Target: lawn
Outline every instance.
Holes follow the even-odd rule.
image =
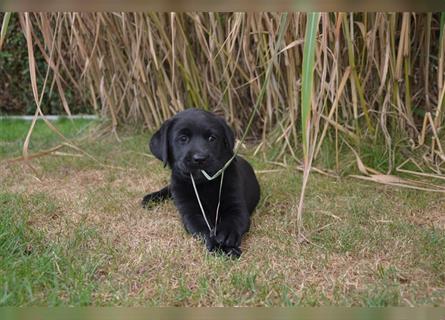
[[[445,305],[445,202],[443,194],[401,189],[366,182],[346,177],[338,179],[313,173],[310,179],[306,197],[304,217],[306,233],[311,242],[307,244],[297,244],[293,233],[294,209],[300,189],[302,174],[291,167],[283,168],[252,156],[250,149],[241,151],[255,167],[262,187],[262,200],[254,215],[251,230],[242,242],[243,255],[238,261],[207,253],[203,245],[185,232],[172,202],[166,202],[147,210],[139,206],[142,195],[156,190],[168,183],[169,173],[147,150],[148,134],[125,131],[119,132],[119,142],[114,134],[103,135],[95,123],[88,120],[60,121],[54,124],[84,152],[65,146],[54,153],[33,159],[30,167],[22,161],[10,162],[6,160],[20,155],[29,122],[0,120],[0,305],[17,306],[42,305],[76,305],[171,306],[340,305],[344,306]],[[62,141],[42,123],[38,123],[30,145],[31,153],[56,146]]]

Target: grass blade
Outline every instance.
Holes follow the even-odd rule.
[[[2,48],[6,35],[9,23],[9,21],[11,16],[11,12],[5,12],[3,19],[2,25],[0,33],[0,50],[2,50]]]
[[[311,116],[312,105],[313,85],[315,61],[315,55],[316,39],[318,31],[318,26],[320,13],[309,13],[306,25],[305,41],[304,45],[303,56],[302,85],[301,112],[302,133],[303,145],[304,168],[302,188],[298,205],[296,227],[297,225],[297,235],[301,240],[304,235],[302,234],[303,228],[303,224],[302,217],[304,201],[304,196],[310,171],[312,157],[309,151],[310,144]]]

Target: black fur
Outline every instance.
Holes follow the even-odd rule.
[[[211,235],[201,213],[193,188],[190,175],[192,173],[196,183],[200,198],[209,222],[213,229],[214,225],[221,176],[209,182],[200,171],[204,170],[210,175],[214,175],[232,157],[235,140],[233,132],[223,119],[211,113],[197,109],[188,109],[177,114],[165,122],[153,136],[150,142],[150,149],[153,154],[172,170],[171,183],[159,191],[146,195],[142,201],[144,208],[151,203],[172,197],[178,209],[185,227],[187,231],[204,239],[208,250],[211,251],[219,249],[229,255],[239,257],[241,253],[240,246],[242,236],[250,229],[250,216],[258,203],[260,195],[259,185],[254,172],[249,163],[238,155],[225,170],[224,176],[216,236]]]

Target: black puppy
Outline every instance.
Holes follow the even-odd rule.
[[[172,197],[179,211],[186,230],[192,234],[203,238],[209,251],[219,249],[229,255],[238,257],[241,253],[240,246],[242,236],[249,230],[250,222],[250,216],[259,201],[260,193],[259,185],[254,172],[249,163],[237,155],[225,170],[220,198],[219,196],[221,177],[208,181],[201,170],[212,176],[223,167],[226,162],[232,158],[235,140],[234,133],[223,119],[211,113],[197,109],[188,109],[177,114],[165,122],[153,136],[150,142],[150,149],[153,154],[172,169],[171,184],[156,192],[146,195],[141,202],[144,207],[153,201],[159,201]],[[192,183],[191,174],[193,176],[200,199],[210,228],[214,231],[216,213],[219,202],[219,216],[216,222],[216,233],[210,231],[201,211]]]

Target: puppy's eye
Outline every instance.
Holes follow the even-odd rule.
[[[208,141],[211,142],[215,141],[216,140],[216,136],[215,135],[211,135],[208,137]]]
[[[178,141],[182,143],[187,143],[189,141],[189,137],[185,135],[182,135],[178,137]]]

